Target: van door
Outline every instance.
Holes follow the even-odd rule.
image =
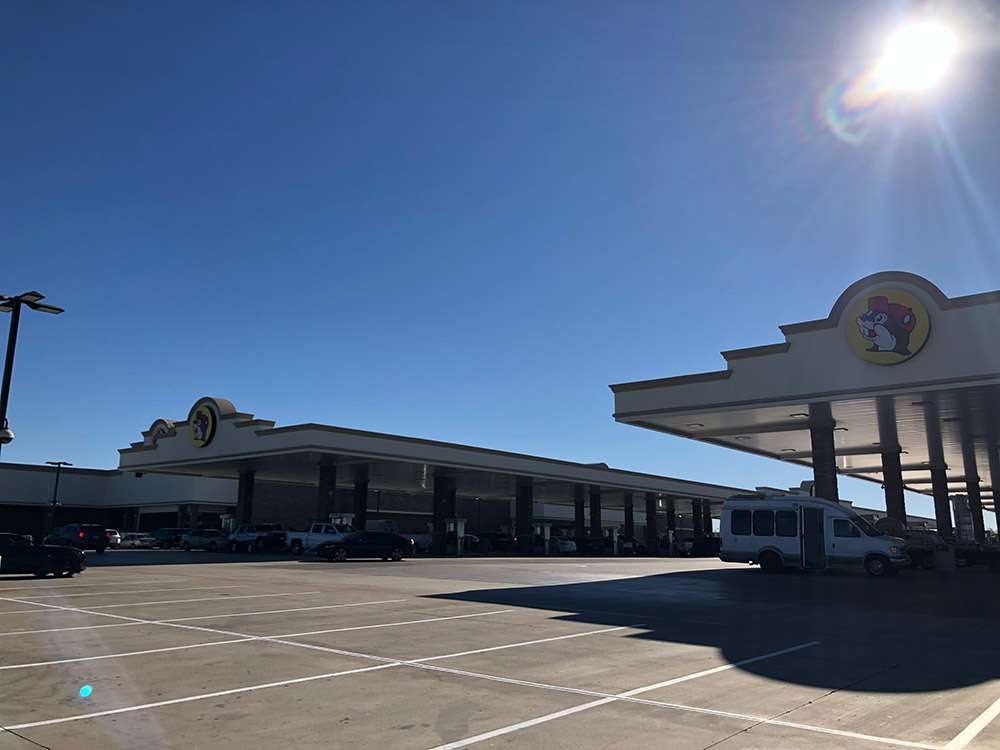
[[[826,541],[824,533],[824,510],[810,507],[802,507],[802,532],[801,539],[803,567],[810,569],[821,569],[826,567]]]
[[[831,515],[827,520],[828,548],[828,557],[831,564],[862,564],[864,557],[865,541],[859,528],[850,520],[844,516]]]

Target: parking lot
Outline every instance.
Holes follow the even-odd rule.
[[[505,747],[838,748],[899,747],[948,749],[1000,747],[1000,636],[995,577],[974,569],[950,576],[914,572],[883,581],[856,575],[763,575],[754,569],[707,560],[560,558],[320,562],[282,557],[184,555],[179,552],[110,552],[75,580],[0,577],[0,736],[0,748],[159,748],[330,747],[413,748]]]

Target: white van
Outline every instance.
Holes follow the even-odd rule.
[[[871,576],[884,576],[909,563],[904,540],[884,534],[851,510],[826,499],[793,495],[764,495],[736,495],[724,501],[720,527],[721,544],[719,557],[722,561],[756,563],[767,573],[780,572],[785,566],[812,569],[823,569],[834,566],[862,565]]]

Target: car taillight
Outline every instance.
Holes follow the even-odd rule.
[[[85,532],[82,531],[78,533],[78,537],[81,539],[84,539],[85,537]]]

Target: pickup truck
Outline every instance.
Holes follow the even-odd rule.
[[[345,535],[354,531],[349,525],[324,522],[311,523],[310,528],[306,531],[287,531],[286,541],[291,550],[292,554],[300,554],[307,550],[312,550],[320,544],[333,541],[341,541]]]

